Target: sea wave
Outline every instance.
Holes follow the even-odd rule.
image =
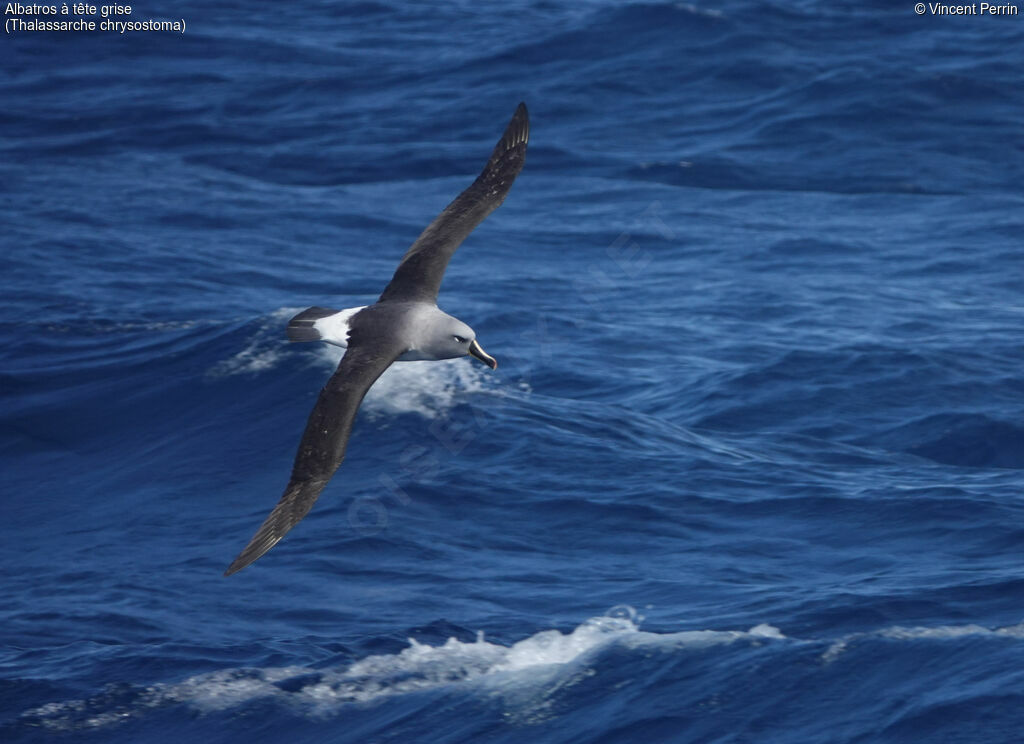
[[[524,713],[524,693],[543,691],[558,679],[562,688],[580,677],[592,675],[612,646],[641,656],[656,650],[666,653],[742,642],[753,645],[786,639],[777,629],[764,623],[746,631],[688,631],[660,633],[639,630],[640,617],[631,607],[615,607],[608,615],[590,618],[567,633],[555,629],[543,630],[509,646],[487,641],[481,631],[471,643],[451,637],[442,645],[432,646],[409,638],[407,648],[397,653],[372,655],[338,668],[280,667],[229,669],[197,675],[177,683],[157,683],[142,686],[115,685],[91,698],[49,703],[24,712],[19,721],[55,731],[99,729],[122,723],[162,707],[184,705],[201,715],[235,709],[257,702],[284,706],[294,713],[317,718],[341,713],[345,706],[433,690],[457,688],[470,695],[505,697],[514,716]],[[529,707],[534,709],[539,701],[531,699]]]
[[[150,715],[159,709],[182,706],[201,717],[265,705],[278,708],[317,721],[342,715],[350,706],[376,704],[386,699],[408,697],[435,692],[501,702],[507,719],[524,726],[549,720],[551,701],[592,676],[608,674],[612,666],[623,666],[633,673],[651,674],[668,659],[678,659],[737,644],[751,652],[774,643],[781,656],[772,665],[795,664],[811,675],[814,667],[806,667],[806,649],[816,653],[821,666],[837,665],[850,650],[868,648],[871,655],[884,654],[886,645],[905,644],[913,653],[941,654],[942,645],[969,642],[1024,642],[1024,624],[990,628],[975,624],[926,627],[891,626],[832,639],[790,637],[768,623],[745,630],[641,631],[642,617],[631,607],[619,606],[603,616],[591,618],[565,633],[556,629],[542,630],[508,646],[487,640],[481,631],[472,642],[451,637],[436,646],[409,638],[407,647],[397,652],[371,655],[339,666],[276,666],[224,669],[196,675],[178,682],[157,682],[146,685],[112,684],[90,697],[43,704],[20,714],[16,724],[59,732],[102,730]]]

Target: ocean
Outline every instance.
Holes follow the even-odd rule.
[[[48,32],[10,29],[0,41],[0,566],[0,738],[5,742],[427,742],[1016,743],[1024,725],[1024,16],[919,13],[912,2],[616,2],[612,1],[203,3],[162,0],[108,16],[139,30]],[[281,496],[307,415],[342,350],[286,341],[287,319],[309,305],[345,308],[373,303],[418,232],[477,175],[520,100],[533,122],[526,165],[505,202],[460,247],[441,286],[440,307],[471,325],[499,368],[468,360],[396,363],[369,392],[357,419],[347,459],[308,517],[254,565],[227,579],[222,574]],[[76,18],[52,16],[8,8],[4,20]],[[183,30],[147,30],[148,20],[181,23]]]

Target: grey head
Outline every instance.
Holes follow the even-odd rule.
[[[399,359],[403,361],[452,359],[471,355],[493,369],[497,368],[497,361],[485,352],[477,341],[475,333],[472,328],[460,320],[445,313],[433,305],[425,303],[415,303],[409,312],[408,321],[409,334],[407,339],[408,349]]]

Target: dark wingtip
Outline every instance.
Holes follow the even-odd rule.
[[[245,554],[250,551],[243,551],[230,565],[223,574],[225,577],[230,576],[240,571],[255,562],[263,553],[254,556]]]
[[[291,480],[281,499],[245,547],[228,568],[224,575],[229,576],[245,568],[263,556],[279,542],[310,510],[329,479],[329,477],[309,480]]]
[[[275,534],[277,530],[276,518],[279,513],[276,507],[264,523],[242,551],[238,555],[226,570],[223,576],[229,576],[249,566],[270,550],[290,528],[286,529],[279,535]]]
[[[223,574],[225,577],[230,576],[236,573],[254,562],[256,558],[248,559],[243,558],[244,552],[233,561]]]
[[[519,145],[524,145],[528,143],[530,126],[528,110],[524,102],[520,102],[517,107],[502,137],[500,145],[507,151]]]
[[[225,572],[223,576],[229,576],[249,566],[269,551],[280,540],[280,536],[275,536],[267,529],[261,528],[249,543],[230,565]]]

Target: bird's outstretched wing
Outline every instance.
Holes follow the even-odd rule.
[[[337,369],[322,390],[309,418],[297,452],[289,484],[279,502],[245,548],[226,570],[225,575],[231,575],[251,564],[267,552],[308,513],[322,491],[343,460],[356,413],[367,391],[392,362],[401,354],[401,349],[388,347],[378,341],[362,345],[350,345]]]
[[[459,246],[475,227],[502,203],[523,166],[529,135],[529,118],[525,104],[520,103],[485,167],[477,179],[439,214],[412,245],[403,258],[390,282],[378,301],[436,301],[445,270],[451,257]]]

